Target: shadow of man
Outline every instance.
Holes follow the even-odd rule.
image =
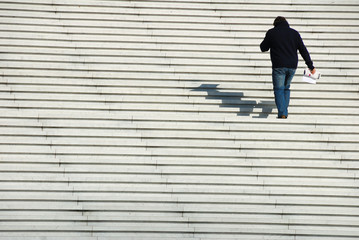
[[[243,100],[244,94],[243,92],[222,92],[218,90],[218,84],[203,84],[191,91],[196,91],[207,92],[206,99],[217,99],[222,101],[220,107],[236,108],[237,106],[239,109],[238,116],[249,116],[253,113],[254,109],[258,108],[262,109],[258,116],[253,116],[253,118],[267,118],[272,112],[276,104],[272,101],[261,101],[258,103],[254,100]]]

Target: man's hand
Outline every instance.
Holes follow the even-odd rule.
[[[311,73],[314,74],[315,74],[316,70],[314,67],[312,71],[311,69]]]

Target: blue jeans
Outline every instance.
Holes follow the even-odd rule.
[[[275,96],[275,101],[278,111],[278,117],[286,116],[287,118],[288,114],[288,109],[290,98],[290,84],[294,76],[296,69],[292,68],[273,68],[272,71],[272,76],[273,88]]]

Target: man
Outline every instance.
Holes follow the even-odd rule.
[[[265,37],[260,46],[262,52],[268,51],[270,48],[270,53],[272,65],[272,76],[273,88],[275,96],[275,101],[278,111],[278,118],[286,119],[288,116],[288,109],[290,97],[290,83],[294,76],[298,63],[298,56],[297,51],[298,49],[306,64],[313,74],[316,72],[312,61],[299,33],[295,30],[289,27],[288,23],[284,17],[279,16],[273,21],[274,28],[268,30]]]

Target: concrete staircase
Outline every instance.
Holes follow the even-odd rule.
[[[237,239],[241,240],[274,239],[297,240],[322,239],[334,240],[359,238],[359,12],[359,2],[355,0],[319,0],[315,1],[271,0],[115,0],[0,0],[0,240],[40,240],[189,239]],[[285,16],[292,27],[300,32],[316,66],[324,75],[317,85],[304,84],[300,77],[305,65],[301,58],[292,87],[290,114],[288,120],[277,120],[272,89],[269,54],[260,52],[259,45],[277,15]]]

